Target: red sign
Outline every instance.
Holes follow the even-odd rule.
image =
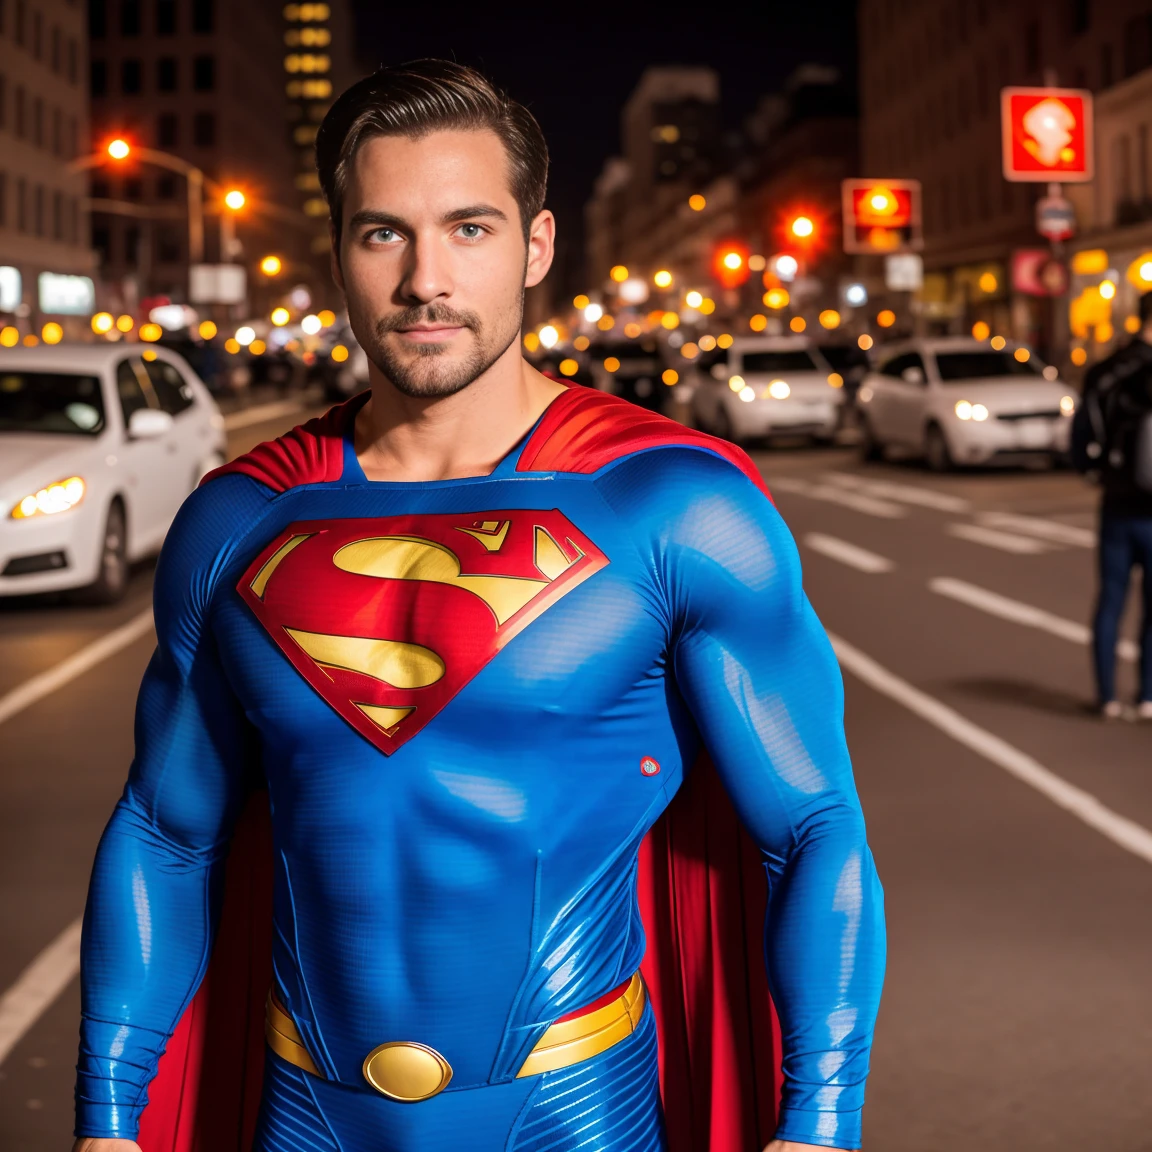
[[[1066,264],[1052,257],[1049,249],[1018,249],[1012,255],[1011,275],[1013,289],[1018,293],[1042,297],[1064,295],[1068,289],[1068,274]]]
[[[1018,182],[1086,182],[1093,178],[1092,98],[1088,90],[1008,87],[1001,91],[1003,173],[1006,180]]]
[[[435,514],[294,523],[286,528],[256,557],[238,585],[238,592],[297,671],[342,718],[387,755],[413,737],[449,703],[515,635],[608,562],[603,553],[558,510],[499,510],[464,514]]]
[[[842,182],[842,198],[844,250],[850,253],[894,253],[918,250],[922,245],[920,199],[920,181],[904,179],[876,180],[849,179]]]

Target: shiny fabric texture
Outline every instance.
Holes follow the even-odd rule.
[[[77,1134],[133,1137],[161,1050],[200,982],[210,953],[231,829],[254,787],[268,787],[275,850],[273,968],[284,1002],[325,1081],[269,1058],[261,1132],[266,1148],[319,1148],[337,1100],[348,1137],[329,1134],[341,1151],[434,1149],[465,1133],[472,1148],[571,1148],[581,1112],[554,1109],[565,1075],[572,1094],[616,1101],[594,1146],[616,1152],[660,1148],[652,1101],[656,1059],[640,1033],[584,1065],[515,1081],[525,1055],[553,1020],[598,998],[640,966],[645,944],[636,899],[636,852],[704,746],[763,860],[771,888],[764,955],[785,1049],[779,1137],[831,1147],[855,1148],[884,962],[882,895],[866,840],[842,729],[842,686],[832,651],[802,591],[797,552],[777,512],[739,469],[702,445],[630,454],[589,475],[516,470],[515,453],[489,477],[424,484],[366,482],[349,447],[339,478],[275,493],[247,476],[221,476],[190,497],[171,532],[155,580],[158,647],[141,688],[132,774],[99,846],[85,917],[81,1044],[77,1089]],[[236,590],[261,550],[292,526],[397,517],[490,514],[503,508],[514,525],[557,509],[608,558],[606,565],[551,604],[510,639],[411,740],[385,756],[306,682]],[[452,1062],[453,1080],[441,1095],[412,1106],[382,1100],[361,1079],[364,1054],[394,1038],[428,1043]],[[362,618],[391,581],[378,580],[359,609]]]

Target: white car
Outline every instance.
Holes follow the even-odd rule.
[[[711,366],[699,372],[692,396],[692,407],[696,422],[703,430],[736,442],[767,436],[805,434],[826,442],[833,440],[840,423],[843,400],[842,382],[807,339],[800,337],[752,337],[735,339],[726,351],[710,354]]]
[[[0,596],[83,588],[94,602],[113,602],[125,592],[129,563],[158,550],[181,503],[207,471],[225,462],[225,422],[204,385],[181,356],[156,345],[91,344],[0,350]]]
[[[905,342],[884,350],[878,366],[862,382],[857,398],[863,455],[875,459],[892,447],[921,456],[933,470],[944,471],[954,466],[981,465],[999,458],[1044,455],[1056,462],[1068,453],[1072,417],[1076,408],[1075,393],[1052,366],[1046,366],[1024,345],[1007,345],[999,350],[972,338],[927,338]]]

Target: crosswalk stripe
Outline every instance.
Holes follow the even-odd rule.
[[[1002,619],[1047,632],[1062,639],[1085,646],[1091,643],[1092,635],[1088,626],[1056,615],[1028,604],[1008,598],[958,579],[942,577],[929,581],[929,587],[932,591],[955,600]],[[1137,660],[1139,655],[1138,646],[1130,640],[1122,639],[1117,646],[1117,654],[1128,660]]]
[[[1050,550],[1050,546],[1034,538],[1012,535],[978,525],[963,523],[953,523],[948,525],[947,532],[953,536],[1007,552],[1021,555],[1042,553]]]
[[[977,518],[981,524],[994,529],[1003,529],[1055,543],[1094,549],[1096,543],[1096,534],[1090,530],[1045,519],[1002,512],[983,513]]]
[[[887,558],[840,539],[820,533],[808,533],[802,542],[810,549],[859,570],[870,574],[888,572],[894,568],[893,562]]]
[[[850,486],[869,495],[884,499],[889,499],[949,513],[963,513],[969,510],[970,502],[964,498],[918,486],[886,480],[866,478],[854,473],[831,472],[826,474],[826,478],[836,484]]]
[[[1117,845],[1148,863],[1152,863],[1152,831],[1105,806],[1098,798],[1061,777],[1006,741],[974,723],[952,708],[900,678],[845,640],[830,634],[832,645],[841,666],[878,692],[893,700],[955,740],[1002,769]]]
[[[5,1059],[47,1008],[52,1004],[79,972],[80,962],[81,919],[77,918],[50,944],[36,957],[0,999],[0,1064]]]
[[[908,511],[898,504],[857,493],[839,485],[827,484],[814,484],[791,477],[780,477],[767,480],[770,491],[782,491],[804,496],[816,500],[828,502],[879,518],[892,519],[904,518]]]

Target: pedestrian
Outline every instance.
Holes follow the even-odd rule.
[[[1136,719],[1152,721],[1152,295],[1149,291],[1139,301],[1140,330],[1131,342],[1092,368],[1085,378],[1082,401],[1073,428],[1073,458],[1077,468],[1095,478],[1102,488],[1098,534],[1099,590],[1093,625],[1093,649],[1098,708],[1103,719],[1117,719],[1126,714],[1115,687],[1115,655],[1119,629],[1133,568],[1142,569],[1143,611]]]

